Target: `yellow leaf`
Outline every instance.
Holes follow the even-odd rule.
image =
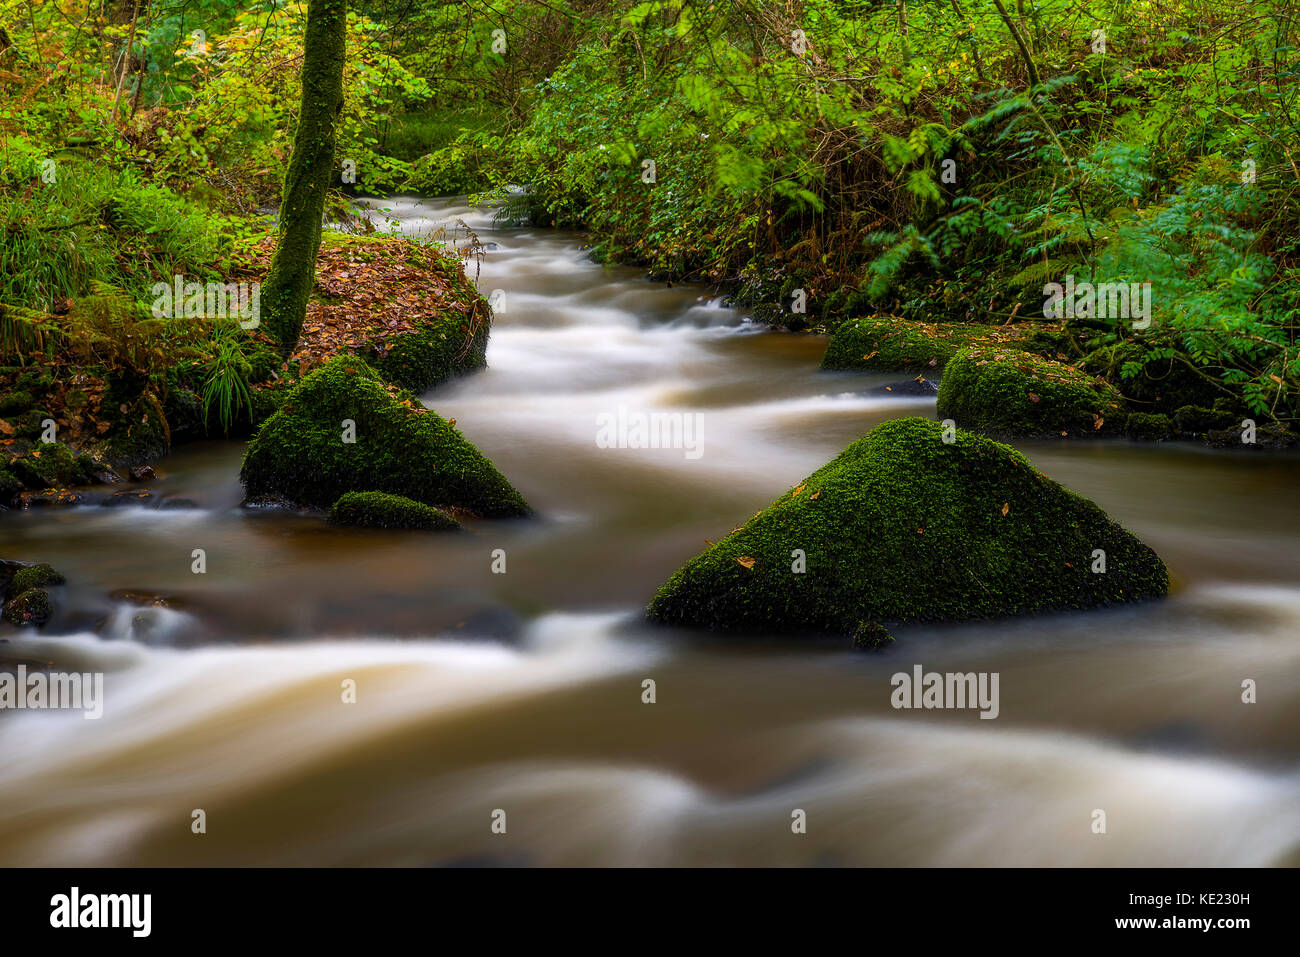
[[[1005,517],[1009,512],[1009,502],[1003,505],[1001,509],[1001,514]]]
[[[746,556],[736,557],[736,562],[746,569],[752,569],[756,562],[756,559]]]

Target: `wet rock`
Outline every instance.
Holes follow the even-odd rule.
[[[1160,442],[1172,436],[1172,422],[1168,416],[1157,413],[1134,412],[1127,417],[1125,425],[1125,435],[1131,440],[1137,441]]]
[[[191,499],[180,497],[170,497],[163,500],[158,507],[161,510],[188,510],[199,509],[200,505],[195,501]]]
[[[153,499],[153,494],[143,490],[122,490],[114,493],[99,503],[104,507],[137,506],[143,506]]]
[[[912,396],[936,396],[940,388],[936,383],[922,376],[918,376],[913,379],[899,381],[876,387],[868,391],[870,395],[911,397]]]
[[[11,625],[43,627],[52,616],[53,608],[48,587],[63,584],[66,578],[46,563],[25,563],[0,560],[0,591],[4,596],[3,606],[0,610],[0,618]]]
[[[53,615],[53,609],[48,592],[43,589],[32,589],[4,603],[0,616],[6,622],[15,626],[32,626],[38,628],[43,627]]]
[[[434,530],[452,530],[462,527],[457,520],[443,510],[400,496],[377,492],[352,492],[341,496],[331,509],[328,519],[332,524],[387,529]]]
[[[18,494],[14,501],[16,507],[24,509],[33,507],[52,506],[70,506],[84,504],[86,495],[78,491],[65,489],[47,489],[40,491],[25,491]]]
[[[134,466],[130,468],[129,474],[132,481],[140,482],[153,481],[156,477],[156,473],[153,467],[149,465]]]
[[[529,506],[492,463],[453,426],[399,387],[387,385],[364,361],[352,356],[337,356],[303,378],[286,397],[283,406],[263,424],[249,446],[240,475],[249,501],[277,495],[314,508],[329,508],[347,492],[376,490],[439,508],[457,508],[484,517],[518,517],[530,514]]]
[[[665,624],[766,633],[826,632],[853,636],[859,644],[874,646],[889,640],[884,625],[896,622],[952,621],[1091,607],[1164,596],[1170,581],[1158,555],[1093,504],[1042,475],[1016,449],[964,430],[949,444],[941,424],[918,417],[884,422],[747,523],[676,571],[650,603],[647,617]],[[1105,552],[1105,573],[1093,573],[1097,549]]]

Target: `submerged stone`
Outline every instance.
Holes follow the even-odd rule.
[[[456,429],[406,391],[387,384],[361,358],[339,355],[303,378],[285,398],[281,408],[264,422],[249,445],[240,475],[249,499],[280,498],[316,508],[327,509],[348,491],[376,491],[398,495],[428,505],[461,509],[483,517],[515,517],[530,514],[529,506],[489,460]]]
[[[1164,596],[1169,582],[1165,566],[1155,552],[1107,516],[1099,507],[1041,474],[1016,449],[963,430],[948,444],[941,424],[915,417],[882,423],[753,519],[678,570],[649,604],[650,619],[669,624],[762,633],[830,632],[854,636],[859,645],[876,646],[890,639],[880,623],[951,621],[1083,608]]]
[[[461,527],[459,522],[442,510],[404,497],[380,492],[350,492],[340,497],[331,510],[329,519],[332,524],[387,529],[433,530],[453,530]]]

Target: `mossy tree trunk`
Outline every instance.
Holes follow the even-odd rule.
[[[267,280],[261,291],[261,318],[286,357],[293,351],[300,332],[313,283],[327,193],[333,173],[338,118],[343,106],[342,82],[345,54],[347,0],[309,0],[304,45],[301,107],[292,152],[284,184],[279,223],[279,240]]]

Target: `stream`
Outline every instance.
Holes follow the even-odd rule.
[[[0,641],[0,659],[106,674],[103,718],[67,711],[0,711],[0,865],[1300,865],[1300,456],[1109,440],[1016,442],[1041,471],[1094,501],[1162,554],[1175,581],[1167,601],[1090,612],[942,626],[898,626],[893,649],[866,655],[839,638],[709,637],[645,625],[641,609],[667,576],[886,418],[933,414],[934,399],[870,394],[908,376],[819,372],[825,338],[765,331],[700,287],[650,282],[640,270],[595,264],[576,233],[494,226],[491,213],[452,199],[370,201],[376,220],[415,236],[465,243],[464,222],[488,248],[476,269],[480,291],[505,297],[494,319],[486,369],[423,396],[491,458],[540,514],[526,522],[474,522],[465,534],[423,534],[335,528],[314,517],[240,508],[241,442],[184,445],[160,463],[150,492],[192,501],[196,508],[62,508],[0,513],[0,558],[49,562],[68,577],[60,616],[43,634]],[[998,672],[1001,698],[996,721],[969,711],[894,710],[890,677],[920,664],[929,672]],[[693,415],[699,449],[601,447],[597,421],[622,409]],[[1243,680],[1257,682],[1258,703],[1242,703]],[[193,810],[205,811],[206,834],[191,832]],[[204,549],[206,573],[192,572],[192,550]],[[791,830],[794,811],[805,812],[806,834]],[[345,704],[339,689],[351,679],[357,701]],[[1094,833],[1095,810],[1105,811],[1106,833]]]

